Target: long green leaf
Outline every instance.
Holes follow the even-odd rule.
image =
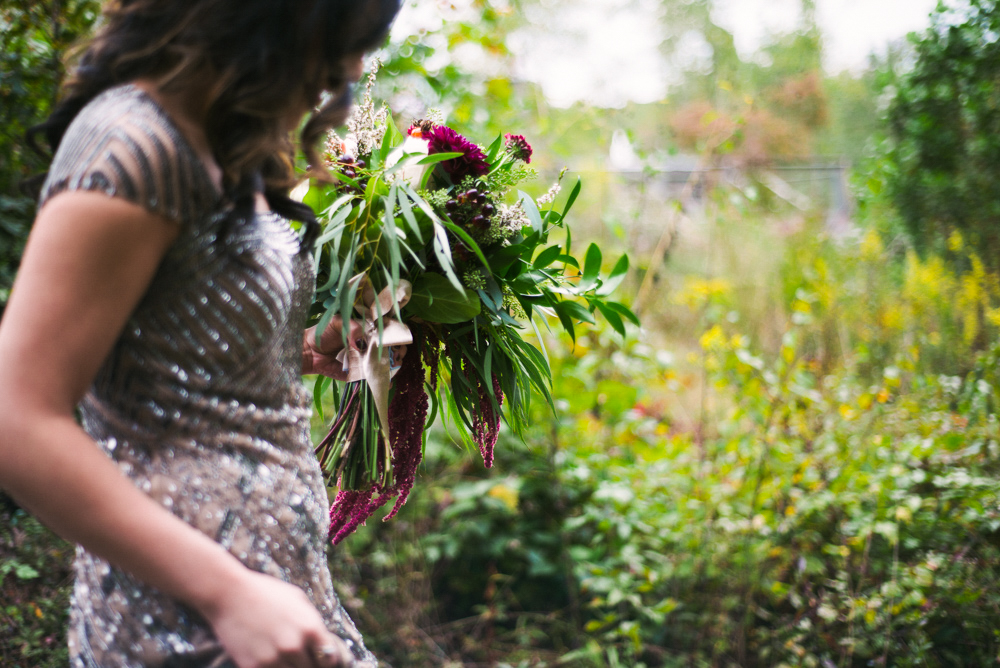
[[[568,317],[592,324],[594,324],[594,318],[590,311],[577,302],[568,300],[563,300],[553,304],[557,314],[564,314]]]
[[[544,232],[544,225],[539,211],[534,199],[522,191],[518,191],[519,200],[531,224],[532,229],[536,232],[540,234]]]
[[[464,156],[464,152],[446,152],[444,153],[438,153],[426,156],[415,163],[418,165],[432,165],[452,159]]]
[[[622,304],[617,302],[607,302],[606,304],[608,308],[614,311],[637,326],[641,326],[639,318],[628,308]]]
[[[579,289],[584,290],[588,289],[595,284],[599,276],[603,258],[600,250],[596,243],[592,243],[588,248],[586,253],[582,280],[579,285]]]
[[[561,249],[559,245],[553,245],[542,251],[535,259],[532,264],[533,269],[542,269],[549,266],[553,262],[561,255]]]
[[[596,291],[596,294],[600,296],[606,296],[612,293],[625,279],[629,266],[629,259],[627,255],[622,255],[617,262],[608,277]]]
[[[466,245],[480,260],[485,267],[489,267],[489,263],[479,246],[467,232],[446,218],[441,218],[441,223],[450,231],[461,239]]]
[[[399,248],[397,230],[393,213],[397,189],[395,185],[391,189],[389,195],[383,199],[385,208],[384,217],[384,224],[382,237],[386,242],[389,253],[390,263],[391,286],[393,293],[400,278],[400,268],[402,264]]]
[[[488,148],[486,152],[487,160],[490,164],[494,163],[503,146],[503,139],[502,135],[499,135]]]
[[[624,324],[620,315],[600,300],[596,300],[592,303],[617,333],[624,337],[625,335],[625,329]]]
[[[582,181],[579,176],[573,188],[563,209],[562,214],[563,219],[564,219],[580,194],[582,186]],[[569,252],[567,243],[567,253]]]

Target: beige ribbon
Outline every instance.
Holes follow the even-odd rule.
[[[347,381],[352,382],[364,380],[368,383],[375,401],[381,425],[387,440],[389,435],[388,399],[391,380],[398,368],[393,369],[391,347],[412,344],[413,338],[408,327],[393,317],[395,304],[401,309],[408,303],[412,290],[410,282],[404,279],[399,281],[394,294],[387,286],[377,296],[367,275],[360,274],[350,279],[352,283],[359,283],[363,302],[354,308],[363,319],[364,336],[361,346],[346,345],[337,356],[347,372]],[[381,323],[381,338],[378,330]]]

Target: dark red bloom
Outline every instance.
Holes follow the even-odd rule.
[[[526,163],[530,163],[530,159],[533,152],[531,147],[526,140],[524,136],[520,135],[505,134],[505,150],[516,159],[522,160]]]
[[[493,392],[496,399],[496,411],[483,382],[478,384],[479,400],[479,412],[472,416],[473,426],[473,438],[480,450],[486,468],[491,468],[494,461],[494,449],[499,436],[501,416],[499,409],[502,405],[504,396],[497,375],[493,374],[491,379]]]
[[[428,140],[428,154],[459,152],[465,154],[460,157],[451,159],[440,163],[441,168],[457,183],[467,176],[477,177],[486,175],[491,170],[485,155],[478,146],[447,126],[435,126],[421,135]]]

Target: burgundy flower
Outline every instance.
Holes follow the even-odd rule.
[[[440,164],[442,168],[456,183],[468,176],[480,177],[485,175],[491,170],[485,155],[479,147],[455,131],[445,126],[435,126],[422,133],[422,137],[428,140],[429,154],[453,152],[461,152],[463,156],[444,161]]]
[[[530,163],[530,159],[533,151],[530,145],[522,135],[505,134],[505,148],[510,155],[516,159],[522,160],[526,163]]]
[[[486,468],[491,468],[494,461],[494,449],[499,436],[501,416],[499,410],[495,410],[483,382],[478,382],[479,402],[479,413],[472,415],[473,427],[473,437],[480,450]],[[493,373],[492,378],[493,393],[496,398],[498,408],[502,406],[504,397],[497,375]]]

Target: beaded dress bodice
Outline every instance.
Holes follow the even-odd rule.
[[[70,126],[53,161],[41,202],[67,190],[95,191],[123,198],[179,225],[181,230],[80,406],[84,428],[140,489],[178,516],[224,546],[248,566],[302,587],[325,617],[331,630],[349,642],[361,666],[376,663],[334,594],[325,555],[328,497],[309,437],[311,401],[300,379],[303,328],[315,281],[310,256],[300,252],[299,236],[281,216],[267,212],[233,223],[200,161],[160,107],[141,89],[128,85],[107,90],[85,107]],[[78,552],[70,626],[71,661],[75,667],[150,666],[226,666],[230,664],[206,624],[195,613],[80,548]]]

